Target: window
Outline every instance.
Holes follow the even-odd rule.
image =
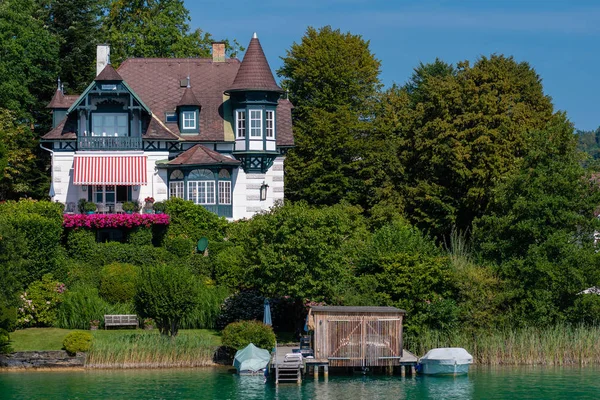
[[[196,112],[194,111],[183,111],[182,115],[183,125],[183,129],[196,129]]]
[[[240,138],[245,138],[246,134],[246,114],[245,110],[241,110],[236,112],[236,125],[237,137]]]
[[[188,200],[192,200],[196,204],[215,204],[215,184],[214,175],[212,171],[205,169],[192,170],[188,175]]]
[[[98,203],[110,204],[114,204],[115,202],[116,187],[113,185],[107,185],[105,186],[99,185],[93,187],[93,202]]]
[[[176,113],[172,112],[168,112],[166,113],[165,114],[165,119],[167,123],[176,123],[177,121],[177,117]]]
[[[231,178],[230,174],[226,169],[222,169],[219,173],[219,178],[218,187],[219,191],[218,196],[218,200],[219,204],[226,205],[231,205]]]
[[[92,113],[92,136],[128,136],[128,113]]]
[[[175,170],[170,173],[169,179],[169,198],[184,198],[184,181],[183,183],[184,175],[181,170]]]
[[[260,110],[250,110],[250,135],[251,137],[260,138],[262,137],[262,111]]]
[[[266,113],[266,137],[271,139],[274,138],[274,111],[270,110],[268,110],[264,113]]]

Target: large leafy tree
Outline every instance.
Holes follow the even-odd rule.
[[[463,231],[469,230],[474,218],[483,215],[495,187],[500,178],[511,171],[522,156],[527,145],[529,131],[543,128],[552,115],[553,110],[550,98],[544,94],[540,78],[528,64],[500,55],[479,58],[472,67],[469,62],[461,62],[454,68],[438,60],[432,64],[419,66],[406,86],[408,112],[402,108],[396,123],[393,116],[384,116],[384,128],[391,126],[394,130],[391,139],[395,146],[383,147],[395,152],[403,167],[402,175],[390,177],[406,197],[405,211],[413,223],[437,236],[447,236],[454,226]],[[399,97],[393,90],[386,99]]]
[[[286,161],[286,197],[295,200],[304,200],[312,204],[335,204],[344,199],[352,203],[363,203],[364,185],[359,175],[363,159],[364,138],[368,131],[367,120],[370,113],[370,104],[380,87],[379,74],[380,63],[369,50],[369,43],[360,36],[342,32],[326,26],[319,29],[309,27],[300,43],[294,43],[283,59],[283,65],[277,72],[282,78],[282,86],[289,91],[289,97],[295,107],[293,113],[296,147],[290,153]]]
[[[550,323],[562,318],[561,313],[574,304],[577,293],[589,286],[600,284],[600,276],[597,267],[599,261],[593,247],[594,229],[597,223],[594,212],[600,202],[600,193],[597,182],[582,168],[580,154],[575,150],[576,140],[572,126],[563,114],[558,114],[542,129],[530,132],[527,136],[527,145],[522,159],[518,161],[516,171],[503,177],[495,192],[486,214],[475,221],[474,238],[483,256],[498,265],[500,275],[511,283],[512,291],[512,307],[519,319],[536,323]]]
[[[108,6],[106,14],[102,19],[102,38],[111,45],[111,63],[116,66],[128,57],[209,57],[213,39],[211,35],[198,29],[192,31],[189,24],[190,20],[189,11],[185,8],[183,0],[111,0]],[[226,40],[226,49],[235,56],[235,50]],[[237,49],[243,49],[235,42]]]
[[[100,38],[100,19],[103,10],[99,1],[95,0],[38,0],[42,5],[48,30],[58,38],[59,42],[60,76],[67,92],[76,93],[81,93],[94,77],[95,69],[96,46]]]

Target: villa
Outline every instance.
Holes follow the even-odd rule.
[[[43,146],[52,153],[52,200],[66,203],[68,211],[74,211],[75,204],[81,199],[96,203],[100,212],[115,212],[123,202],[140,202],[149,197],[159,201],[177,197],[189,200],[231,220],[251,217],[256,213],[270,208],[284,193],[284,162],[286,151],[294,145],[291,115],[292,105],[275,81],[258,38],[255,33],[242,60],[225,57],[225,43],[213,42],[212,59],[197,58],[179,59],[171,58],[127,59],[116,70],[110,63],[110,46],[101,44],[97,49],[97,76],[81,95],[65,95],[60,80],[55,94],[48,106],[53,115],[53,129],[43,136]]]

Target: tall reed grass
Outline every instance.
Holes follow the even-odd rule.
[[[164,336],[155,331],[151,332],[137,331],[128,334],[109,332],[98,332],[94,336],[91,348],[86,359],[86,367],[91,368],[151,368],[208,366],[213,364],[213,355],[216,349],[214,341],[209,334],[200,332],[190,332],[186,334],[181,334],[174,338]]]
[[[419,356],[423,355],[430,349],[440,347],[463,347],[472,354],[476,363],[491,365],[569,365],[576,364],[583,365],[600,363],[600,327],[571,326],[561,324],[544,329],[532,327],[527,328],[499,330],[487,332],[478,332],[456,331],[448,333],[443,333],[436,331],[427,331],[414,338],[406,338],[405,348]]]

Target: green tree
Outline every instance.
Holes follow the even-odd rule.
[[[293,116],[296,146],[286,160],[286,197],[295,200],[303,200],[316,205],[332,205],[344,200],[354,204],[364,203],[365,189],[358,172],[362,168],[363,144],[368,127],[367,120],[370,114],[369,106],[381,85],[378,78],[380,63],[369,50],[369,43],[360,36],[342,32],[326,26],[319,29],[308,28],[300,44],[294,43],[283,59],[283,65],[278,71],[283,87],[289,90],[289,98],[294,105]]]
[[[142,270],[136,289],[134,301],[137,312],[142,318],[153,318],[161,334],[176,337],[182,320],[196,307],[199,296],[196,279],[186,268],[176,268],[166,265],[153,266]]]
[[[447,236],[455,225],[461,231],[469,231],[473,219],[483,215],[497,182],[514,168],[527,146],[527,132],[543,128],[552,115],[552,104],[549,97],[544,94],[540,78],[528,64],[500,55],[479,58],[472,67],[468,62],[460,62],[455,69],[438,60],[431,65],[420,65],[404,88],[408,96],[409,113],[402,109],[395,133],[399,136],[390,147],[400,159],[404,169],[398,171],[404,175],[389,177],[406,197],[405,211],[413,223],[437,236]]]
[[[589,286],[600,284],[600,275],[596,267],[600,259],[593,246],[594,231],[597,224],[594,212],[600,202],[600,193],[595,180],[582,168],[580,155],[576,150],[576,139],[571,125],[564,114],[559,113],[542,130],[529,132],[526,153],[513,173],[505,176],[495,193],[487,213],[475,222],[474,237],[483,256],[497,264],[500,276],[511,283],[513,309],[519,319],[540,324],[548,324],[564,318],[563,312],[572,306],[578,292]]]
[[[198,29],[191,32],[189,11],[185,8],[183,0],[111,0],[106,13],[102,20],[102,35],[104,40],[111,44],[111,63],[116,66],[129,57],[206,57],[210,55],[211,44],[214,40],[211,35]],[[226,50],[234,57],[235,50],[226,39]],[[234,40],[237,49],[244,50]]]
[[[94,77],[96,70],[95,66],[96,46],[100,38],[100,17],[102,13],[101,3],[96,0],[38,0],[41,4],[45,13],[45,19],[48,30],[58,38],[59,42],[60,77],[65,86],[65,91],[71,93],[82,93]]]

